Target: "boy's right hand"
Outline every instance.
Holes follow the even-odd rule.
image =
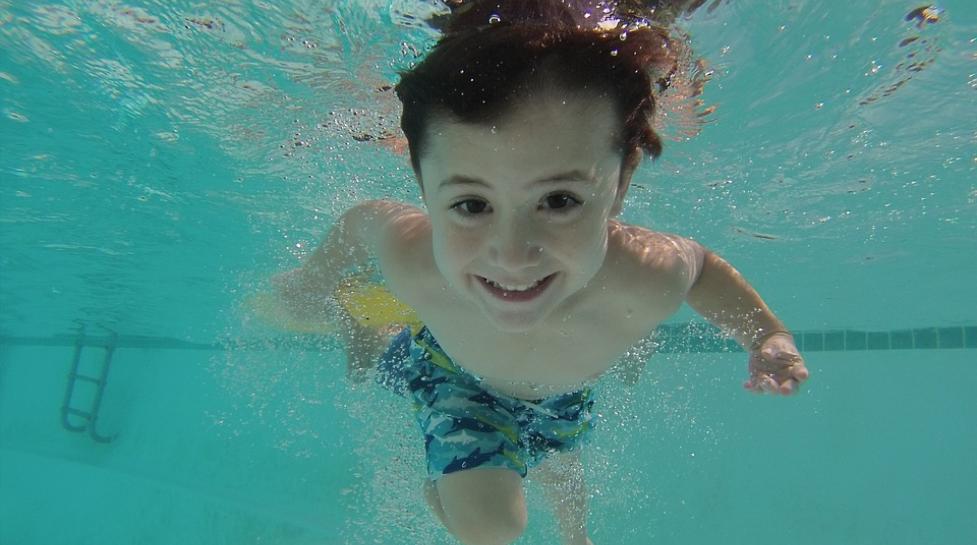
[[[347,360],[347,377],[356,384],[365,381],[367,371],[374,366],[389,342],[388,335],[376,328],[364,326],[351,315],[344,306],[326,294],[318,294],[303,275],[303,269],[294,269],[274,276],[271,281],[278,295],[286,304],[288,313],[297,320],[332,324],[335,333],[341,340]]]
[[[362,325],[347,312],[342,307],[339,311],[339,319],[337,323],[337,333],[342,343],[347,360],[347,376],[353,383],[361,383],[366,380],[368,371],[374,367],[390,342],[389,336],[384,331]]]
[[[301,321],[316,320],[325,320],[329,318],[330,300],[329,294],[317,292],[306,277],[303,270],[299,268],[283,272],[272,277],[271,283],[277,295],[285,304],[287,312],[294,318]]]

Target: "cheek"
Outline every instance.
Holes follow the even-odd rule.
[[[566,258],[579,263],[587,262],[596,259],[602,259],[606,248],[607,232],[607,220],[600,210],[595,210],[594,212],[569,225],[562,226],[554,231],[555,237],[560,251]]]
[[[477,253],[480,243],[476,232],[454,229],[441,229],[436,232],[433,240],[435,257],[437,263],[442,272],[455,271],[462,268],[470,262]]]
[[[580,232],[574,240],[573,254],[576,262],[582,265],[590,263],[602,261],[605,253],[606,245],[606,230],[599,230],[589,229]]]

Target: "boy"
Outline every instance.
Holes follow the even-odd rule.
[[[364,202],[347,211],[305,265],[279,279],[278,289],[295,315],[326,315],[323,302],[348,271],[376,261],[389,289],[416,312],[424,326],[402,333],[412,355],[401,370],[403,387],[413,397],[425,441],[429,475],[424,496],[445,528],[466,544],[507,544],[521,535],[528,521],[521,480],[531,467],[554,505],[564,545],[587,544],[585,495],[578,446],[592,426],[590,384],[684,302],[735,337],[750,353],[748,390],[793,394],[809,375],[788,331],[732,266],[694,241],[615,220],[643,151],[657,157],[662,145],[650,126],[656,90],[668,85],[667,77],[654,80],[677,62],[665,32],[650,26],[632,26],[624,37],[564,2],[540,0],[532,2],[471,2],[450,21],[445,37],[423,62],[404,75],[396,90],[404,105],[402,124],[426,209],[384,200]],[[382,336],[346,318],[346,346],[355,366],[365,367],[378,351]]]

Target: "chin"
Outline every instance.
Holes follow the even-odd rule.
[[[486,304],[480,307],[488,321],[499,331],[513,334],[530,332],[546,323],[554,308],[550,305],[529,309],[502,309]]]
[[[485,312],[489,321],[500,331],[507,333],[524,333],[530,331],[536,327],[543,323],[545,316],[534,313],[532,316],[522,315],[515,315],[512,313],[502,313],[485,309]]]

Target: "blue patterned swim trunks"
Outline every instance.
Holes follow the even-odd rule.
[[[477,468],[509,468],[525,478],[528,469],[540,463],[548,454],[573,450],[580,445],[594,425],[592,389],[587,388],[574,392],[531,401],[508,396],[482,385],[479,379],[456,365],[440,346],[425,326],[413,336],[408,328],[403,330],[393,341],[378,365],[377,381],[388,389],[413,399],[416,419],[424,435],[428,474],[432,480],[453,472]]]

